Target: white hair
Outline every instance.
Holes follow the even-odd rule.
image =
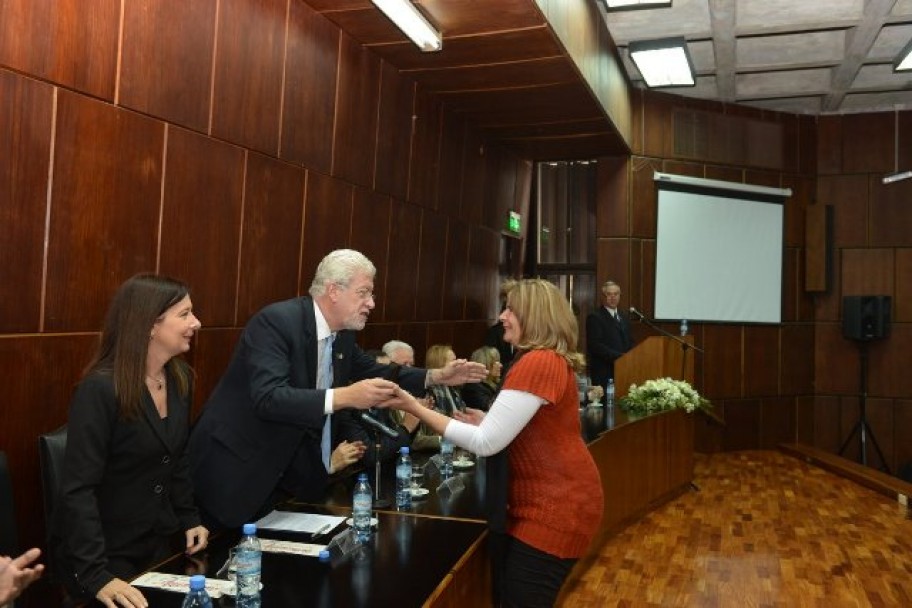
[[[384,344],[381,350],[389,357],[393,356],[395,352],[401,349],[405,349],[414,354],[414,350],[412,346],[402,341],[396,340],[391,340]]]
[[[372,262],[360,252],[349,249],[339,249],[331,252],[324,257],[317,268],[309,292],[312,297],[318,297],[324,294],[328,285],[336,284],[346,288],[354,276],[359,273],[363,273],[373,279],[376,273],[376,268]]]

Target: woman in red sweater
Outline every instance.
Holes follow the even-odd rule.
[[[411,395],[400,390],[392,406],[411,413],[456,445],[488,458],[487,475],[502,487],[488,487],[488,504],[496,509],[488,516],[494,539],[492,563],[496,598],[505,606],[553,606],[562,585],[575,561],[584,555],[599,526],[603,510],[603,495],[598,470],[581,436],[575,372],[584,368],[584,356],[576,352],[578,325],[568,303],[552,283],[532,278],[505,285],[507,306],[499,317],[505,329],[504,338],[518,353],[488,413],[470,409],[451,418],[421,406]],[[498,473],[498,462],[505,464],[503,473]]]

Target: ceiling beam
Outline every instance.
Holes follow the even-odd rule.
[[[736,41],[734,36],[736,19],[736,0],[709,0],[710,17],[716,72],[716,86],[719,99],[726,102],[734,102],[736,98]]]
[[[822,109],[825,113],[839,110],[849,90],[880,32],[890,15],[897,0],[865,0],[862,18],[857,26],[847,30],[845,36],[845,49],[844,58],[841,64],[833,69],[831,75],[831,91],[823,100]]]

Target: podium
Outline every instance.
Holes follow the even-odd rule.
[[[686,336],[681,338],[687,345],[666,336],[650,336],[638,344],[623,356],[616,360],[614,366],[615,387],[617,400],[627,395],[631,383],[640,385],[647,380],[666,377],[683,380],[693,385],[694,377],[694,352],[692,348],[694,336]]]

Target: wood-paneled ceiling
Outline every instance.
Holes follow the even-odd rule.
[[[450,110],[467,116],[469,122],[512,149],[521,157],[536,160],[582,159],[628,153],[626,146],[550,27],[534,0],[422,0],[415,2],[444,35],[443,51],[423,54],[368,0],[302,0],[360,43],[419,83],[422,89],[439,97]]]

